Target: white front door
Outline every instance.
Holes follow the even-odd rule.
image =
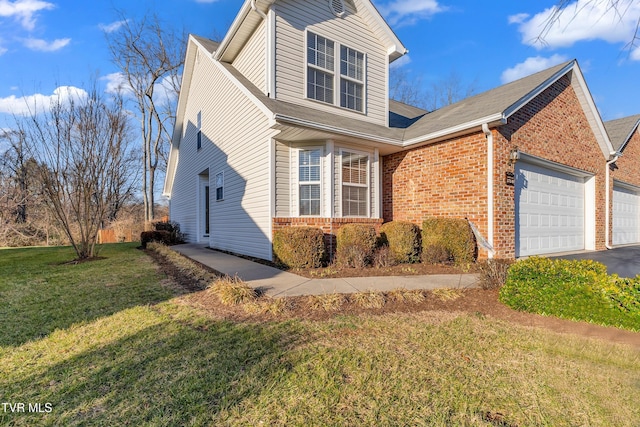
[[[585,178],[574,176],[554,169],[518,161],[516,165],[516,182],[515,186],[516,196],[516,257],[580,250],[585,248]]]
[[[618,245],[640,243],[640,196],[639,192],[619,185],[614,185],[613,196],[613,211],[612,215],[613,231],[613,244]]]

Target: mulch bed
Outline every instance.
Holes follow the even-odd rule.
[[[297,318],[314,321],[320,321],[341,315],[358,315],[364,313],[378,315],[389,313],[406,313],[428,311],[438,311],[461,312],[503,320],[530,327],[543,328],[562,333],[566,333],[595,338],[632,345],[640,349],[640,333],[609,327],[516,311],[498,302],[498,290],[469,289],[459,290],[459,298],[446,300],[437,296],[432,291],[425,291],[426,298],[420,303],[397,302],[388,300],[381,309],[366,309],[348,300],[338,311],[327,312],[321,309],[309,310],[308,296],[287,297],[288,310],[281,315],[261,314],[247,314],[242,307],[231,307],[221,304],[217,296],[212,292],[203,289],[200,284],[195,284],[170,262],[152,251],[147,251],[165,274],[171,278],[175,287],[183,290],[179,302],[197,307],[216,319],[234,321],[259,322]]]

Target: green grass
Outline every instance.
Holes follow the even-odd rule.
[[[52,403],[51,414],[11,414],[0,409],[0,425],[30,426],[35,425],[151,425],[326,426],[347,425],[502,426],[640,425],[637,394],[640,383],[640,357],[638,349],[520,327],[482,317],[443,312],[376,316],[341,316],[323,322],[275,321],[258,324],[219,321],[171,296],[162,278],[145,254],[128,245],[113,245],[102,250],[106,260],[74,266],[56,265],[73,256],[67,249],[0,250],[2,312],[0,336],[0,402]],[[27,290],[46,284],[58,289],[47,300]],[[34,302],[19,309],[20,295],[29,296]],[[32,319],[56,318],[56,327]],[[12,310],[5,309],[5,297],[12,301]]]

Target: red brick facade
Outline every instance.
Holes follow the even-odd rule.
[[[623,155],[616,161],[614,166],[611,171],[610,191],[613,192],[613,181],[616,180],[629,184],[640,187],[640,126],[634,133],[623,149]],[[611,197],[609,206],[611,218],[613,218],[613,197]],[[612,219],[610,222],[610,238],[609,242],[612,242]]]
[[[514,169],[509,163],[509,152],[517,146],[521,152],[588,172],[595,176],[596,196],[596,249],[604,249],[605,223],[605,174],[606,160],[568,77],[566,75],[509,118],[506,125],[493,129],[494,145],[494,245],[498,258],[513,258],[515,254],[515,211],[514,188],[505,184],[505,173]],[[390,155],[383,158],[383,213],[385,221],[406,219],[419,225],[426,215],[466,218],[475,223],[486,238],[488,230],[487,207],[487,139],[480,130],[468,135]],[[487,255],[481,251],[480,256]]]

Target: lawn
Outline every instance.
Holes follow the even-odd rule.
[[[133,425],[293,425],[556,426],[640,426],[640,406],[636,403],[640,382],[640,354],[635,348],[517,326],[478,315],[447,312],[348,316],[339,315],[324,321],[298,321],[233,322],[222,320],[187,303],[147,256],[130,244],[104,246],[101,260],[75,265],[62,263],[74,257],[68,248],[2,249],[0,258],[0,401],[9,405],[0,406],[0,425]]]

